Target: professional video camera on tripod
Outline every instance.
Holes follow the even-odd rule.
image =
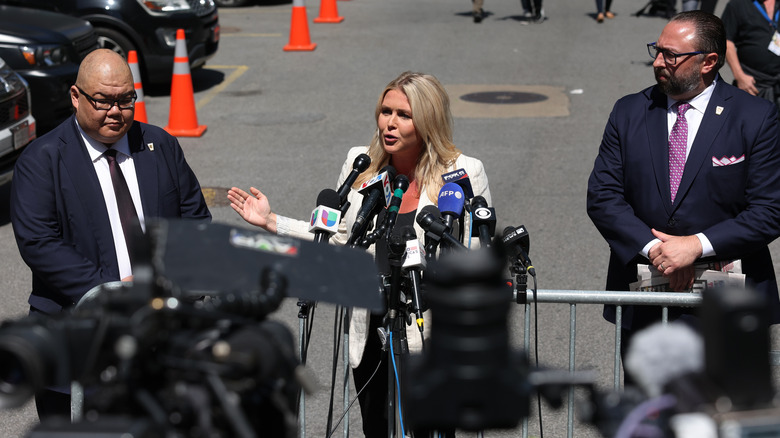
[[[301,382],[294,342],[289,330],[280,323],[266,319],[288,295],[353,305],[376,306],[369,298],[360,298],[367,285],[376,285],[370,257],[358,251],[319,245],[221,225],[186,222],[163,222],[148,225],[149,246],[145,259],[134,268],[134,284],[115,288],[106,288],[82,301],[72,312],[56,316],[34,315],[0,325],[0,408],[21,406],[43,387],[66,387],[77,381],[85,391],[83,420],[71,424],[68,418],[46,420],[31,432],[28,438],[82,436],[119,437],[126,433],[142,438],[267,437],[295,436],[297,396]],[[344,280],[346,267],[364,267],[366,274]],[[312,279],[301,272],[316,274]]]

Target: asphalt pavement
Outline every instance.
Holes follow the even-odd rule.
[[[290,36],[291,4],[220,9],[221,41],[217,54],[203,69],[192,72],[199,123],[209,126],[202,138],[180,138],[187,160],[211,196],[211,210],[216,222],[241,226],[243,222],[224,202],[225,190],[231,186],[260,188],[270,199],[274,211],[293,217],[308,218],[320,189],[333,188],[348,148],[367,144],[375,128],[373,113],[379,93],[388,82],[407,69],[435,74],[450,92],[453,103],[455,143],[463,152],[484,161],[498,221],[497,230],[524,224],[530,233],[530,255],[537,269],[539,289],[603,290],[609,249],[585,213],[586,184],[612,104],[621,96],[641,90],[654,82],[645,43],[655,41],[666,21],[661,17],[633,16],[646,2],[617,0],[612,7],[616,17],[598,25],[593,1],[545,1],[545,22],[533,25],[523,22],[519,0],[485,0],[486,19],[476,25],[470,16],[471,4],[468,0],[353,0],[336,2],[343,22],[336,24],[312,23],[319,12],[319,3],[307,0],[309,39],[318,46],[311,52],[284,52]],[[309,399],[306,409],[307,436],[324,437],[333,339],[333,305],[319,303],[308,362],[322,389]],[[608,389],[612,381],[613,326],[603,321],[600,306],[577,307],[576,369],[597,369],[599,386]],[[0,314],[3,320],[25,315],[31,275],[19,256],[8,217],[7,186],[0,189],[0,252],[4,299]],[[549,367],[568,368],[570,305],[539,305],[539,361]],[[0,436],[20,437],[36,422],[34,407],[30,402],[22,409],[0,412]],[[166,90],[148,88],[146,102],[150,123],[165,127],[171,107]],[[545,406],[543,420],[545,436],[566,437],[566,412]],[[290,299],[272,317],[286,322],[297,337],[298,327],[296,300]],[[519,346],[523,336],[522,307],[510,302],[511,334],[514,346]],[[492,103],[476,103],[461,99],[465,95],[484,92],[500,96]],[[357,403],[349,416],[351,436],[362,436]],[[593,429],[576,421],[575,437],[598,437]],[[488,437],[519,436],[519,429],[485,432]],[[539,423],[534,412],[530,421],[531,436],[539,436]],[[723,77],[732,80],[726,66]],[[772,245],[776,262],[778,246]]]

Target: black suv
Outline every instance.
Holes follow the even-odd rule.
[[[144,85],[165,84],[171,82],[177,29],[184,29],[191,69],[201,67],[217,52],[220,33],[217,9],[213,0],[0,0],[0,3],[50,10],[76,16],[90,22],[98,35],[100,46],[114,50],[124,56],[131,50],[137,50]]]
[[[55,127],[72,114],[72,106],[68,91],[75,82],[79,64],[86,54],[97,48],[97,36],[89,23],[83,20],[57,13],[32,9],[0,5],[0,57],[14,70],[26,80],[29,85],[32,97],[32,113],[37,123],[37,132],[39,136]]]

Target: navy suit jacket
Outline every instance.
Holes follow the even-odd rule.
[[[690,235],[702,232],[710,239],[718,260],[741,259],[749,285],[767,296],[773,311],[772,322],[780,322],[780,305],[772,260],[767,245],[780,235],[780,151],[777,109],[773,103],[752,96],[724,82],[719,78],[690,151],[675,201],[671,202],[668,155],[667,97],[654,86],[619,100],[611,113],[588,185],[587,211],[590,217],[610,246],[611,252],[607,282],[607,290],[628,290],[628,284],[636,280],[636,263],[650,263],[638,253],[654,238],[651,228],[673,235]],[[650,309],[629,308],[624,315],[624,328],[630,328],[636,313]],[[744,157],[744,161],[726,166],[714,166],[713,159]],[[608,310],[605,314],[611,320]]]
[[[32,307],[46,313],[55,313],[74,304],[91,288],[103,283],[120,279],[113,239],[105,203],[96,172],[75,123],[75,117],[71,117],[56,128],[29,145],[16,163],[11,192],[11,219],[20,254],[32,272],[32,291],[29,302]],[[186,162],[177,139],[156,126],[134,122],[127,134],[137,178],[145,218],[186,218],[210,220],[211,216],[196,177]]]

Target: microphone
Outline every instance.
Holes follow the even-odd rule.
[[[398,175],[393,181],[393,193],[383,222],[374,231],[358,242],[356,241],[357,246],[367,248],[379,239],[386,234],[390,235],[395,224],[404,193],[408,189],[409,185],[408,178],[404,175]]]
[[[433,259],[439,244],[439,238],[432,235],[426,231],[425,233],[424,240],[425,256],[427,260]],[[419,225],[424,216],[430,215],[434,217],[441,214],[440,213],[437,207],[432,205],[425,206],[417,215],[416,220]]]
[[[314,233],[314,242],[320,242],[327,241],[330,237],[337,232],[341,218],[341,212],[339,208],[340,201],[337,192],[332,189],[324,189],[319,194],[317,198],[317,206],[312,212],[309,229],[309,232]]]
[[[406,248],[404,260],[402,267],[409,273],[412,289],[412,301],[413,309],[416,314],[416,321],[421,334],[424,330],[424,323],[420,290],[421,276],[421,272],[426,266],[426,254],[419,241],[413,227],[409,226],[405,226],[402,230],[402,235],[406,242]]]
[[[465,200],[464,193],[460,186],[454,183],[447,183],[441,189],[438,196],[438,207],[445,224],[447,225],[450,230],[454,229],[453,224],[462,216]]]
[[[353,169],[339,188],[337,193],[340,200],[340,206],[345,205],[346,200],[350,189],[356,180],[358,176],[368,168],[371,162],[370,157],[366,154],[360,154],[355,159],[353,163]]]
[[[483,196],[475,196],[471,202],[471,208],[473,216],[473,222],[474,226],[472,232],[472,237],[478,236],[482,247],[488,248],[492,246],[491,237],[495,232],[496,221],[495,212],[493,208],[488,207],[487,202]]]
[[[449,183],[453,183],[458,184],[461,188],[467,199],[470,199],[474,197],[472,188],[469,177],[465,170],[466,169],[461,168],[456,170],[442,175],[442,178],[445,184]]]
[[[387,210],[387,215],[385,220],[386,228],[385,234],[390,235],[392,231],[399,212],[400,205],[401,205],[403,196],[408,189],[410,184],[409,180],[405,175],[401,174],[396,176],[392,183],[393,194]]]
[[[529,235],[523,224],[516,228],[510,226],[505,228],[502,237],[502,242],[504,246],[509,252],[513,259],[518,260],[528,271],[532,276],[536,275],[535,269],[528,255],[530,244]]]
[[[364,233],[368,225],[368,221],[375,216],[383,205],[379,202],[383,199],[385,207],[390,204],[392,194],[390,188],[390,182],[395,178],[396,172],[395,168],[389,165],[383,168],[380,173],[361,185],[359,191],[363,196],[363,202],[355,220],[352,230],[350,240],[347,244],[354,244],[357,239]]]
[[[688,375],[704,372],[705,362],[704,342],[699,335],[686,325],[679,323],[672,323],[665,325],[658,323],[639,332],[634,336],[626,354],[625,368],[648,396],[657,397],[664,393],[666,385],[676,379]]]
[[[432,244],[431,251],[426,251],[430,254],[435,251],[435,248],[443,238],[451,247],[463,249],[467,249],[464,245],[452,236],[448,227],[441,221],[439,209],[431,205],[423,208],[417,215],[416,220],[420,226],[426,233],[426,238],[431,240],[429,242],[435,241],[435,245]]]
[[[389,292],[387,297],[388,301],[388,315],[391,320],[397,317],[399,307],[401,302],[402,270],[403,261],[405,249],[405,239],[400,235],[390,235],[387,239],[388,263],[390,267],[390,283]]]

